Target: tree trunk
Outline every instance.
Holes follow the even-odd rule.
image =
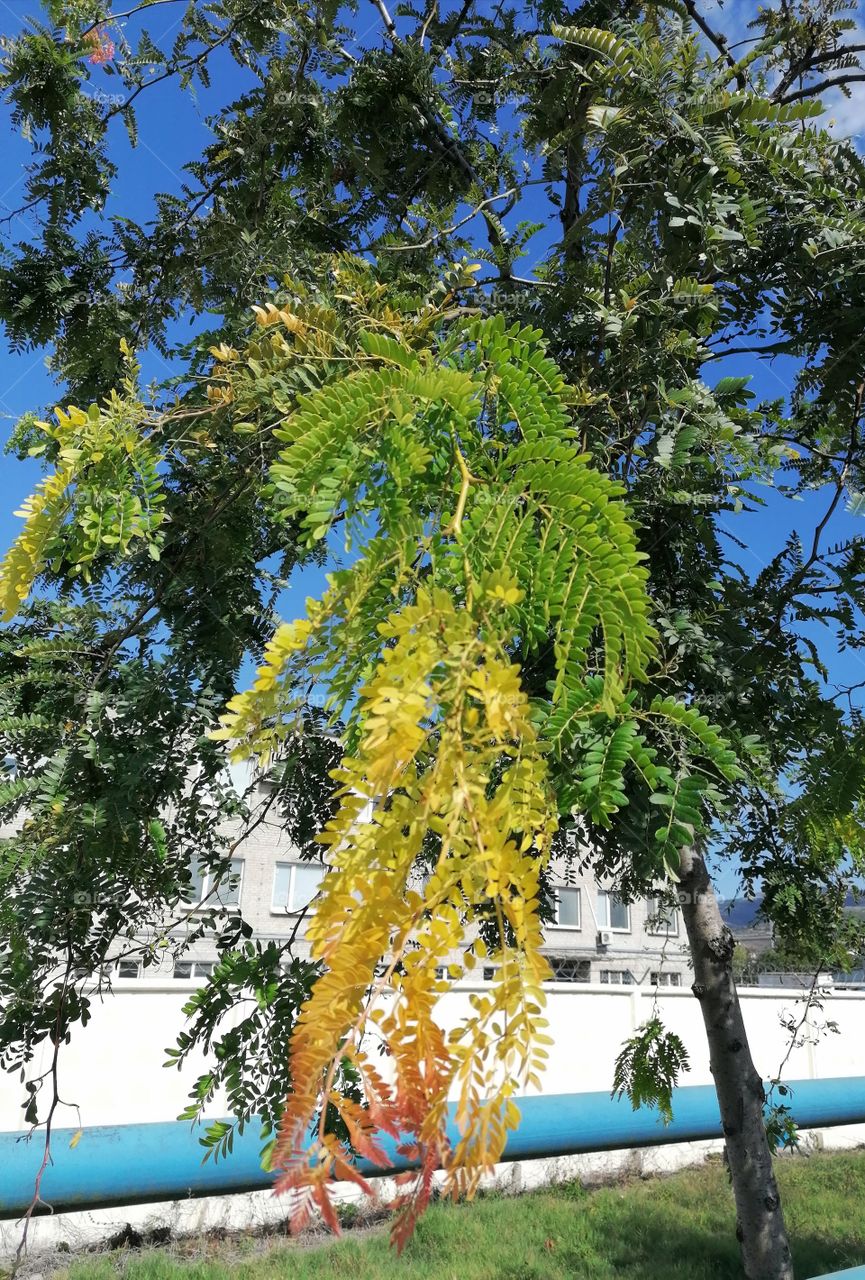
[[[680,900],[694,967],[693,991],[700,1003],[710,1052],[710,1063],[718,1099],[737,1212],[737,1229],[746,1280],[793,1280],[792,1263],[781,1204],[763,1119],[764,1091],[762,1081],[753,1064],[732,972],[733,936],[723,921],[703,857],[694,849],[685,849],[681,858]]]

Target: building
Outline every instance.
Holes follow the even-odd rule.
[[[560,867],[556,920],[545,929],[545,947],[556,982],[676,987],[689,985],[689,961],[680,912],[653,899],[624,904],[608,887]],[[227,882],[215,886],[197,870],[188,908],[167,928],[171,943],[159,965],[145,965],[135,953],[116,962],[115,978],[128,979],[174,976],[178,981],[198,981],[211,973],[217,956],[213,943],[207,936],[193,938],[201,923],[201,908],[215,901],[238,907],[256,939],[285,941],[294,934],[298,940],[298,954],[304,953],[302,912],[314,896],[325,869],[321,864],[301,860],[278,822],[265,820],[238,846]]]
[[[556,981],[601,983],[605,985],[686,986],[690,984],[690,962],[681,914],[677,908],[671,907],[660,897],[642,898],[627,904],[607,885],[587,875],[574,875],[572,870],[553,864],[553,875],[558,884],[556,922],[545,926],[545,949]]]

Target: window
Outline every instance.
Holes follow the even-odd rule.
[[[588,983],[590,979],[590,961],[569,956],[547,956],[552,970],[552,981],[566,983]]]
[[[653,972],[650,974],[651,984],[656,987],[681,987],[681,974],[676,972],[662,972]]]
[[[486,982],[491,982],[495,980],[496,968],[492,966],[484,966],[482,972],[483,980]]]
[[[232,858],[227,872],[223,874],[217,885],[215,873],[201,868],[195,862],[190,868],[191,885],[185,893],[185,901],[194,906],[202,905],[206,907],[229,906],[239,906],[244,863],[243,858]]]
[[[628,970],[618,970],[602,969],[600,972],[600,980],[602,984],[613,985],[625,985],[629,986],[634,985],[634,978],[632,973]]]
[[[177,960],[174,964],[173,975],[174,979],[206,978],[211,975],[215,967],[214,962],[182,961]]]
[[[275,868],[272,907],[272,911],[293,914],[301,912],[315,897],[327,869],[319,863],[277,863]]]
[[[190,887],[184,891],[184,901],[193,904],[199,904],[206,895],[207,873],[200,868],[196,862],[190,866],[190,876],[191,880]]]
[[[224,876],[217,889],[215,896],[219,903],[225,906],[238,906],[240,902],[241,889],[243,876],[244,860],[239,858],[232,858],[228,875]]]
[[[645,929],[651,934],[666,936],[678,936],[679,930],[679,913],[677,907],[663,894],[649,895],[646,900],[648,916]]]
[[[581,911],[580,892],[579,888],[556,886],[555,891],[556,896],[555,907],[555,918],[552,927],[576,929],[581,928]]]
[[[123,979],[138,979],[141,975],[141,962],[133,959],[123,959],[118,961],[116,968],[117,977]]]
[[[619,895],[611,891],[600,890],[598,894],[598,924],[599,928],[620,932],[630,932],[630,906],[622,900]]]

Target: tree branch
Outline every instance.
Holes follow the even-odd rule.
[[[815,528],[808,557],[790,579],[785,590],[781,591],[778,611],[774,620],[757,642],[754,652],[758,653],[763,650],[780,628],[785,610],[794,600],[797,592],[804,584],[809,572],[819,559],[822,536],[840,502],[859,439],[859,427],[865,396],[865,382],[861,382],[857,388],[850,428],[850,438],[844,463],[836,478],[833,494],[825,512]]]
[[[475,0],[464,0],[462,7],[443,34],[443,37],[441,42],[442,48],[446,48],[457,38]]]
[[[419,105],[423,119],[435,135],[438,142],[445,154],[449,155],[470,182],[480,190],[484,190],[484,184],[459,142],[451,135],[441,122],[435,110],[428,103],[420,101]],[[393,20],[383,0],[370,0],[382,17],[388,37],[395,46],[401,47],[402,43]],[[505,249],[507,245],[496,224],[482,209],[481,211],[486,226],[489,243],[493,249]],[[504,280],[509,280],[511,275],[509,266],[505,264],[502,268]]]
[[[80,33],[81,40],[96,29],[135,15],[163,4],[180,2],[180,0],[143,0],[143,2],[126,11],[106,14],[104,18],[95,20]]]
[[[173,76],[189,70],[205,61],[209,55],[231,38],[238,29],[240,18],[235,18],[221,35],[198,54],[184,62],[169,65],[163,73],[148,80],[142,81],[124,102],[110,109],[102,119],[105,124],[116,115],[124,113],[141,92]]]
[[[730,52],[726,37],[721,33],[714,30],[700,13],[694,0],[684,0],[686,9],[690,17],[717,50],[734,73],[737,85],[740,90],[744,90],[747,85],[746,79],[737,61]]]
[[[786,338],[776,342],[760,346],[740,346],[723,349],[710,349],[709,359],[719,359],[731,355],[747,354],[764,355],[792,354],[789,349],[793,338]]]
[[[777,99],[778,103],[787,104],[811,97],[817,98],[823,93],[833,88],[839,87],[858,82],[865,82],[865,71],[846,73],[791,92]]]

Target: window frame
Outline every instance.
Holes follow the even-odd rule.
[[[245,875],[245,857],[235,856],[230,859],[227,876],[222,883],[224,887],[228,887],[228,883],[233,876],[237,877],[236,899],[226,902],[221,899],[219,889],[211,898],[214,882],[214,873],[211,869],[201,872],[201,893],[197,899],[189,898],[182,899],[187,910],[191,912],[219,907],[240,907]],[[197,863],[194,870],[199,871]]]
[[[678,907],[668,901],[661,903],[662,894],[658,893],[646,895],[647,918],[646,923],[646,931],[650,936],[679,938],[680,934],[680,913]],[[666,926],[660,923],[652,924],[652,920],[657,918],[662,911],[669,912],[671,918]]]
[[[635,977],[632,971],[628,969],[612,969],[606,968],[599,971],[599,980],[601,984],[611,986],[623,986],[632,987],[638,985]]]
[[[552,929],[576,931],[582,931],[582,895],[580,886],[566,885],[554,885],[553,888],[556,895],[555,904],[555,919],[547,926]],[[560,902],[559,895],[562,891],[576,894],[577,910],[577,924],[561,923],[559,919],[559,908]]]
[[[296,860],[292,861],[279,860],[274,863],[271,891],[270,914],[284,917],[299,917],[317,896],[320,884],[329,869],[323,863]],[[314,894],[302,906],[296,907],[292,904],[295,892],[295,873],[298,868],[302,869],[317,868],[321,870],[321,878]],[[290,868],[288,891],[285,904],[276,903],[276,893],[277,877],[280,868]]]
[[[631,904],[623,902],[620,896],[614,890],[598,889],[598,929],[610,931],[619,934],[632,934],[632,923]],[[627,913],[627,926],[615,926],[611,923],[610,898],[619,898],[620,905],[624,907]],[[606,920],[602,919],[602,915],[606,917]]]
[[[583,955],[554,952],[545,954],[552,973],[548,981],[552,983],[560,983],[564,985],[589,985],[591,981],[591,959]],[[565,977],[556,972],[556,965],[572,966],[574,976]]]
[[[215,961],[181,959],[183,960],[175,960],[171,976],[174,981],[194,981],[203,980],[211,976],[215,967]],[[178,965],[189,968],[190,972],[186,974],[177,974]],[[197,972],[201,968],[206,969],[207,973]]]
[[[215,897],[219,905],[227,907],[235,906],[239,908],[245,877],[245,857],[231,857],[229,865],[228,875],[224,883],[224,887],[231,887],[228,883],[235,876],[237,880],[236,897],[233,901],[223,901],[219,896],[221,889],[217,891]],[[235,865],[239,870],[234,871]]]
[[[677,971],[665,971],[652,971],[650,975],[651,986],[658,988],[677,989],[682,989],[682,975]]]

